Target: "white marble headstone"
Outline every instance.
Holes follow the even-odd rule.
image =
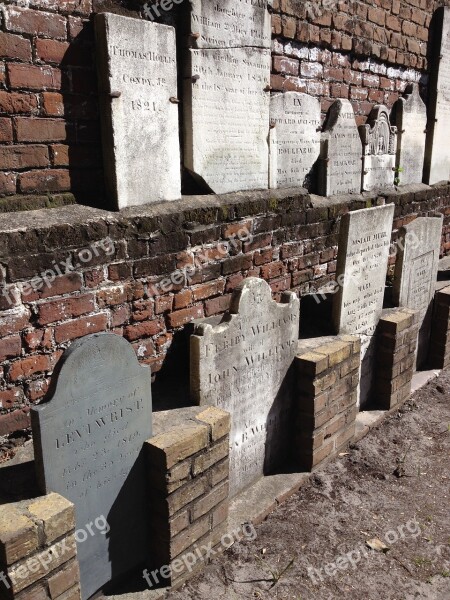
[[[329,111],[322,136],[321,149],[321,156],[319,164],[319,193],[323,196],[329,196],[341,194],[357,193],[361,192],[362,158],[362,145],[352,104],[349,100],[339,99],[334,102]]]
[[[404,97],[399,99],[394,107],[395,121],[398,132],[397,154],[396,161],[396,175],[399,184],[403,185],[417,183],[421,183],[423,179],[427,117],[426,107],[420,96],[418,84],[415,84],[408,89]]]
[[[253,189],[268,189],[268,139],[270,93],[269,89],[271,56],[270,50],[247,47],[215,50],[189,50],[189,63],[185,80],[185,165],[193,175],[216,194]]]
[[[286,92],[272,95],[270,102],[270,168],[271,176],[270,187],[274,188],[299,187],[305,187],[314,192],[314,175],[313,168],[317,163],[320,153],[320,140],[321,112],[320,101],[316,98],[303,93],[291,92]]]
[[[286,457],[290,416],[292,387],[289,382],[288,372],[295,356],[298,342],[300,309],[299,300],[293,292],[284,294],[281,305],[272,300],[270,286],[263,280],[249,277],[234,292],[230,311],[218,325],[199,324],[191,338],[191,392],[193,400],[200,404],[210,404],[215,405],[231,413],[232,423],[230,439],[230,490],[233,495],[247,487],[259,478],[282,464]]]
[[[439,21],[436,28],[436,39],[430,41],[433,45],[433,55],[430,68],[429,95],[429,116],[427,130],[426,153],[424,175],[424,182],[431,185],[440,181],[448,181],[450,177],[450,45],[450,7],[444,7],[437,10],[434,18]]]
[[[391,125],[388,109],[382,105],[376,105],[373,109],[369,116],[368,123],[359,127],[361,137],[363,145],[362,186],[363,191],[390,189],[394,188],[395,172],[396,146],[397,142],[397,128]]]
[[[398,249],[394,282],[394,301],[396,305],[413,309],[419,311],[420,326],[417,355],[417,367],[423,366],[427,359],[431,332],[432,303],[434,296],[439,264],[443,221],[443,215],[434,217],[420,217],[400,229],[397,243]]]
[[[268,1],[264,0],[249,1],[245,0],[223,0],[219,1],[205,0],[190,0],[191,8],[190,21],[191,33],[196,35],[191,39],[191,43],[197,48],[205,49],[210,48],[226,48],[252,46],[270,49],[271,45],[271,17],[267,9]]]
[[[395,205],[389,205],[355,211],[344,215],[341,220],[336,278],[340,284],[333,300],[333,322],[336,333],[352,334],[361,336],[362,348],[361,383],[360,388],[360,404],[363,408],[370,399],[374,369],[373,358],[375,340],[374,335],[382,312]]]
[[[31,410],[37,474],[43,493],[56,492],[75,504],[76,530],[84,530],[91,524],[93,534],[78,540],[77,549],[80,566],[82,599],[87,599],[109,581],[139,566],[148,556],[146,482],[143,445],[152,435],[151,373],[149,367],[139,366],[133,347],[124,338],[111,334],[96,334],[74,342],[64,355],[55,375],[54,393],[51,400]],[[93,524],[106,519],[105,530],[102,534]]]
[[[103,149],[105,169],[105,182],[108,195],[118,208],[166,200],[175,200],[181,198],[181,173],[179,139],[179,126],[175,29],[168,26],[108,13],[100,13],[95,17],[102,126]]]

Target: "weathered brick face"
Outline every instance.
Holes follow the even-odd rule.
[[[74,201],[72,196],[57,196],[72,191],[81,203],[94,202],[104,206],[102,160],[93,28],[93,11],[101,10],[105,3],[92,0],[33,0],[28,8],[17,5],[22,3],[7,0],[3,5],[0,27],[0,143],[6,144],[7,153],[0,156],[0,195],[7,198],[0,203],[0,210],[53,206]],[[274,0],[272,9],[273,43],[272,87],[274,91],[299,90],[320,98],[324,114],[335,98],[349,98],[354,105],[358,123],[364,123],[373,105],[382,102],[391,107],[410,81],[426,83],[429,28],[432,15],[437,7],[448,2],[433,0],[363,0],[359,1],[329,0]],[[140,2],[121,2],[119,11],[135,17],[138,13],[134,9]],[[18,147],[16,159],[10,159],[11,149]],[[115,2],[108,2],[108,10],[114,10]]]
[[[133,345],[140,361],[151,366],[159,383],[161,366],[166,365],[183,328],[194,319],[222,314],[229,308],[232,292],[246,276],[262,277],[270,284],[275,300],[286,290],[294,290],[301,296],[317,291],[335,278],[339,223],[343,214],[385,201],[395,203],[394,240],[398,228],[417,217],[439,212],[445,214],[441,253],[450,255],[450,185],[435,185],[373,198],[351,197],[330,200],[312,196],[303,191],[282,190],[222,196],[213,209],[204,203],[204,197],[191,197],[188,209],[183,201],[164,204],[159,213],[144,207],[134,217],[74,206],[51,211],[3,215],[0,237],[0,435],[28,426],[28,408],[47,394],[51,374],[64,349],[74,340],[90,333],[109,331],[122,335]],[[391,258],[391,270],[396,262],[394,251]],[[37,278],[43,275],[48,277],[48,284]],[[178,375],[184,363],[177,362]]]

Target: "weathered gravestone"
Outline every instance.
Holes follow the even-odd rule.
[[[397,133],[397,128],[391,125],[388,110],[385,106],[377,105],[372,110],[369,116],[368,123],[359,127],[361,137],[363,146],[362,187],[362,191],[368,191],[393,188],[395,176],[396,143]]]
[[[398,133],[396,164],[397,182],[402,185],[406,184],[421,183],[423,179],[423,174],[425,151],[426,129],[427,120],[426,111],[426,107],[420,96],[418,84],[415,84],[408,87],[404,97],[399,99],[394,106],[393,112],[394,118]]]
[[[283,461],[287,455],[291,401],[290,368],[296,353],[299,331],[299,301],[295,293],[285,293],[281,305],[272,300],[270,286],[263,280],[248,277],[234,292],[229,313],[215,326],[205,323],[198,324],[191,339],[191,394],[196,403],[215,405],[231,413],[232,425],[230,440],[230,490],[233,495],[245,488],[266,473],[273,472]]]
[[[450,7],[445,7],[437,10],[433,18],[432,36],[430,40],[432,47],[432,54],[430,70],[429,93],[429,109],[427,131],[424,178],[424,182],[431,185],[442,180],[448,181],[450,177],[450,44]]]
[[[191,37],[197,48],[226,48],[252,46],[270,49],[271,45],[271,18],[267,8],[268,4],[267,0],[248,1],[224,0],[220,2],[211,2],[211,0],[190,0],[191,8],[190,19]]]
[[[410,308],[419,311],[420,325],[417,352],[417,367],[423,366],[427,359],[431,332],[432,306],[439,265],[443,220],[442,216],[418,218],[399,230],[397,259],[396,263],[394,285],[394,301],[398,306]]]
[[[277,188],[301,186],[314,191],[314,176],[313,169],[320,155],[320,139],[321,109],[319,100],[306,94],[294,92],[288,92],[273,95],[270,100],[270,171],[271,175],[270,188]]]
[[[360,405],[364,408],[369,401],[373,378],[373,357],[375,340],[374,335],[382,312],[395,205],[390,204],[385,206],[360,210],[346,214],[342,218],[340,229],[337,265],[337,281],[339,285],[333,304],[333,320],[336,333],[360,335],[362,344],[360,395]]]
[[[173,200],[181,198],[181,185],[177,90],[177,76],[175,30],[171,27],[107,13],[96,15],[96,30],[102,125],[103,148],[107,193],[119,209],[129,206],[165,200]]]
[[[218,50],[189,50],[189,63],[185,80],[185,165],[193,175],[215,193],[225,193],[234,191],[254,189],[268,189],[268,132],[270,92],[269,92],[271,55],[270,50],[247,47]]]
[[[32,409],[32,423],[38,476],[43,493],[57,492],[75,504],[77,528],[84,529],[101,517],[106,518],[110,530],[108,535],[97,534],[77,541],[81,575],[82,596],[84,600],[109,581],[139,565],[148,553],[146,518],[148,507],[145,496],[145,466],[143,462],[143,443],[152,436],[152,414],[150,369],[139,365],[133,348],[125,339],[112,334],[97,334],[77,341],[66,352],[60,363],[53,396],[49,402]]]
[[[342,194],[357,193],[361,192],[362,158],[362,144],[355,118],[353,107],[350,100],[335,100],[330,109],[323,132],[321,146],[321,157],[319,163],[319,193],[323,196],[328,196]]]
[[[184,138],[185,144],[184,161],[186,167],[197,181],[217,194],[252,189],[267,189],[269,173],[268,144],[269,105],[270,97],[271,35],[270,16],[267,9],[267,0],[211,2],[207,0],[193,0],[189,17],[190,29],[188,41],[191,48],[186,49],[184,81]]]

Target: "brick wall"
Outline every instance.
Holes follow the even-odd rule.
[[[429,359],[431,367],[441,369],[446,368],[450,366],[450,285],[436,293],[435,298],[433,319],[432,326],[432,334],[430,346],[430,355]]]
[[[355,434],[355,423],[357,412],[357,392],[359,381],[361,344],[358,337],[348,336],[338,336],[329,338],[316,338],[312,340],[302,340],[299,344],[298,354],[295,360],[296,384],[297,400],[294,404],[295,414],[295,438],[292,448],[295,462],[304,470],[312,470],[325,460],[337,455],[350,443]]]
[[[75,529],[75,517],[73,504],[56,494],[51,494],[34,500],[29,500],[3,506],[0,518],[0,572],[8,577],[9,590],[2,581],[0,588],[0,599],[5,600],[29,600],[33,599],[72,600],[81,600],[79,581],[79,568],[76,556]]]
[[[171,371],[170,362],[186,324],[197,318],[222,314],[228,309],[232,291],[245,277],[254,276],[268,280],[276,299],[285,290],[293,290],[303,296],[320,288],[335,276],[340,214],[382,201],[358,196],[331,200],[312,196],[298,190],[228,194],[205,204],[204,197],[195,197],[153,208],[133,209],[131,216],[74,206],[48,211],[5,215],[0,229],[0,281],[4,286],[4,294],[0,296],[0,435],[25,427],[28,423],[29,406],[41,400],[47,392],[51,374],[64,349],[75,339],[93,332],[111,331],[123,336],[133,344],[140,361],[150,365],[158,380],[165,372],[170,380],[180,380],[183,368],[188,369],[188,356],[172,362],[176,371]],[[441,251],[450,253],[450,186],[419,186],[418,190],[392,194],[387,199],[396,203],[396,228],[413,218],[436,211],[446,213]],[[32,286],[36,276],[54,268],[55,264],[76,270],[55,277],[50,287],[44,285],[34,292]],[[192,268],[190,280],[176,279],[172,285],[169,278],[177,269]],[[113,241],[112,252],[95,246],[109,237]],[[241,230],[253,236],[246,242],[234,236]],[[189,386],[187,380],[183,388],[186,395]],[[171,408],[178,401],[173,394]]]
[[[196,558],[195,564],[191,563],[192,571],[201,568],[208,561],[207,548],[215,549],[221,546],[221,538],[226,534],[229,505],[228,495],[230,415],[220,409],[202,407],[156,414],[154,426],[157,434],[146,443],[146,447],[151,493],[151,534],[153,554],[152,569],[158,570],[157,577],[150,580],[156,588],[158,580],[174,586],[180,585],[190,574],[189,564],[180,559],[192,552]]]
[[[107,0],[31,0],[27,9],[22,2],[7,0],[2,4],[0,27],[0,197],[0,211],[57,206],[73,202],[72,192],[81,204],[106,205],[103,196],[103,173],[92,17],[95,11],[110,10],[134,16],[139,14],[135,7],[143,2]],[[391,106],[409,82],[420,82],[426,92],[429,26],[433,11],[442,3],[434,0],[365,0],[356,2],[325,0],[273,0],[273,90],[299,90],[320,98],[325,112],[335,98],[348,98],[353,102],[359,123],[363,123],[375,103],[383,102]]]
[[[419,327],[418,321],[419,313],[405,308],[400,310],[396,309],[385,310],[378,324],[376,345],[376,356],[374,405],[381,409],[388,410],[393,409],[401,404],[410,397],[412,378],[415,370],[417,343]]]

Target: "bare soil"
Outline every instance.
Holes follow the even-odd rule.
[[[167,595],[170,600],[240,600],[244,599],[317,600],[339,599],[352,600],[407,600],[419,598],[438,600],[450,600],[450,372],[446,372],[421,390],[399,411],[350,448],[348,453],[318,470],[307,485],[256,528],[257,539],[240,542],[213,560],[203,573],[190,580],[183,588]],[[376,537],[389,548],[382,552],[370,549],[366,542]]]

